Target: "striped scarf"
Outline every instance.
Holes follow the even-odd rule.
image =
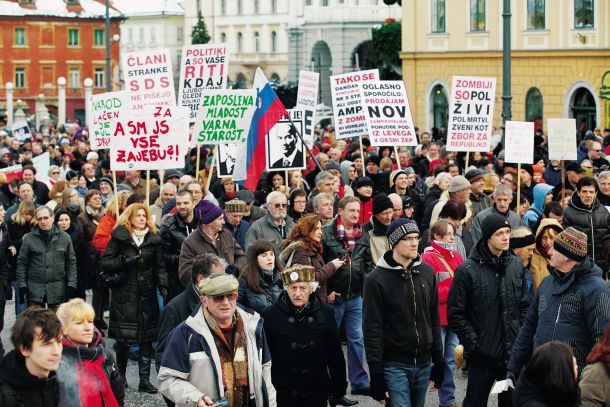
[[[360,240],[362,236],[362,229],[359,224],[355,224],[351,233],[347,232],[339,216],[336,217],[337,231],[337,236],[339,240],[343,242],[345,248],[351,251],[356,247],[356,245]]]

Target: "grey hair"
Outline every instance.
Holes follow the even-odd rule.
[[[316,175],[315,180],[315,184],[316,186],[320,184],[322,181],[327,180],[335,180],[335,175],[334,175],[328,171],[322,171]]]
[[[286,195],[283,193],[279,191],[274,191],[268,194],[265,202],[269,205],[275,199],[281,197],[285,199],[283,200],[287,200]]]
[[[314,211],[318,208],[321,202],[319,201],[329,201],[334,203],[335,198],[333,194],[329,193],[320,193],[316,195],[315,195],[313,199],[313,207]]]
[[[597,176],[598,181],[602,179],[603,178],[610,178],[610,171],[607,170],[605,171],[600,172]]]
[[[450,174],[446,172],[440,172],[436,177],[434,181],[434,184],[439,185],[443,178],[447,178],[450,182],[452,178],[451,174]]]
[[[498,196],[499,195],[508,195],[512,197],[512,189],[508,186],[503,184],[499,184],[501,185],[496,186],[492,194],[494,198]]]
[[[196,283],[197,276],[207,277],[211,274],[211,270],[213,266],[219,267],[225,270],[228,266],[227,261],[220,257],[214,254],[210,253],[204,253],[198,255],[193,258],[192,269],[192,281]]]
[[[531,229],[526,226],[519,226],[511,231],[510,236],[510,238],[518,238],[527,236],[533,234],[531,230]]]
[[[177,188],[176,185],[170,182],[168,182],[164,184],[163,185],[161,188],[162,193],[163,192],[168,190],[169,189],[173,190],[174,193],[177,192]]]

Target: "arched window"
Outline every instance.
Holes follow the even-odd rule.
[[[529,89],[526,95],[525,106],[526,117],[525,118],[526,121],[535,123],[535,130],[542,129],[543,125],[543,99],[541,93],[537,88],[534,87]]]
[[[271,51],[273,52],[277,52],[277,34],[274,30],[271,35]]]
[[[442,85],[436,85],[432,91],[432,111],[433,127],[438,129],[447,126],[448,118],[449,106],[445,90]]]
[[[259,32],[255,32],[255,36],[254,34],[255,40],[255,52],[260,52],[260,37]]]

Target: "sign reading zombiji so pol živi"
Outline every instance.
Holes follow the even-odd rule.
[[[189,108],[174,106],[167,107],[163,106],[145,110],[141,116],[130,115],[114,123],[110,140],[110,162],[112,170],[145,170],[183,168],[189,133]]]
[[[214,144],[240,142],[246,142],[252,117],[256,109],[257,98],[255,90],[204,90],[195,123],[194,132],[197,136],[196,142],[202,144]]]

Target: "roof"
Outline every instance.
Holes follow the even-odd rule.
[[[112,0],[112,5],[122,13],[127,16],[140,16],[173,15],[184,15],[185,13],[183,5],[183,0]]]
[[[68,11],[68,6],[64,0],[32,0],[33,6],[24,7],[20,4],[15,2],[0,0],[0,16],[45,16],[75,18],[101,18],[105,17],[105,5],[104,0],[78,0],[83,11],[77,12]],[[111,6],[109,12],[111,18],[121,17],[121,13]]]

